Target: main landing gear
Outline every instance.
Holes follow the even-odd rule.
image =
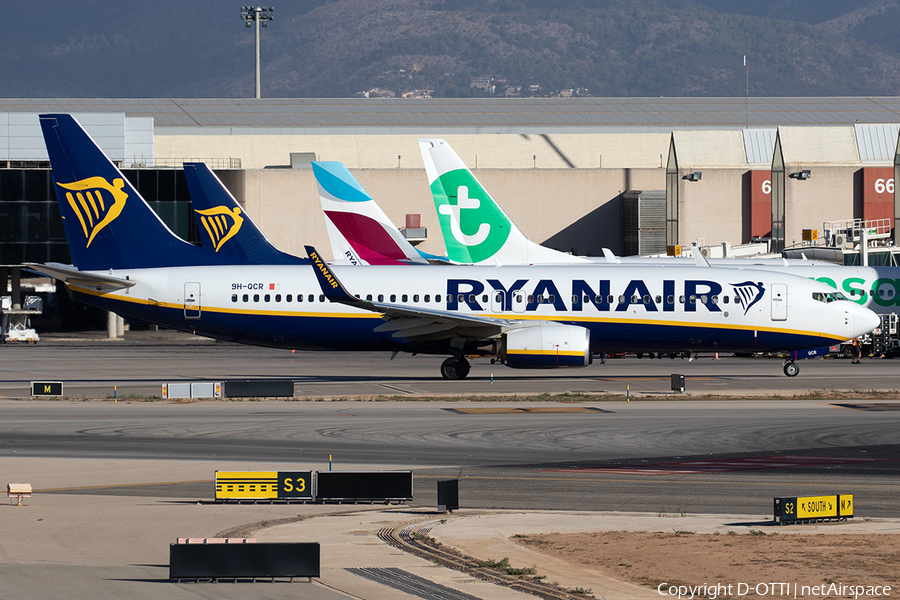
[[[785,375],[789,377],[793,377],[797,376],[800,370],[798,365],[792,361],[786,361],[783,365],[783,370]]]
[[[453,380],[457,380],[464,379],[469,373],[470,369],[470,365],[466,359],[461,356],[454,356],[445,360],[441,366],[441,374],[444,379]]]

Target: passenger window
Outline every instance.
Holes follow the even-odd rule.
[[[501,303],[503,302],[503,296],[502,292],[497,292],[495,296],[495,300],[496,302]]]
[[[651,300],[651,298],[649,295],[645,295],[644,297],[643,295],[643,303],[646,305],[650,304]]]
[[[723,302],[724,304],[728,304],[730,299],[730,297],[726,296],[723,297]]]
[[[233,294],[232,297],[232,302],[236,303],[238,300],[238,296],[237,294]]]
[[[287,296],[286,294],[286,302],[291,303],[293,298],[292,299],[292,294],[288,294]]]
[[[708,299],[707,295],[701,295],[700,297],[701,303],[706,304],[708,303]]]
[[[319,302],[325,302],[325,298],[324,294],[320,294],[319,297]]]
[[[275,295],[275,302],[281,302],[282,298],[280,294],[276,294],[278,295]]]
[[[549,296],[547,301],[550,303],[555,303],[555,295],[551,294]]]
[[[307,300],[310,302],[314,302],[315,297],[314,296],[313,294],[309,294]]]
[[[373,298],[374,297],[370,294],[367,294],[366,299],[367,301],[371,302]]]
[[[447,294],[447,298],[446,298],[448,303],[453,301],[453,297],[451,294]],[[461,294],[459,300],[462,301],[462,296]]]
[[[470,303],[474,303],[475,301],[475,296],[474,294],[470,294],[468,298],[468,300]]]
[[[608,295],[607,298],[607,302],[608,304],[612,304],[614,301],[614,296],[612,295]]]
[[[407,294],[403,294],[401,298],[401,300],[404,304],[405,303],[408,301],[408,296]]]
[[[298,303],[302,303],[304,300],[304,299],[303,295],[299,294],[297,296],[297,301]]]
[[[662,302],[662,300],[661,296],[657,295],[655,299],[655,302],[658,304]]]
[[[713,304],[718,304],[718,296],[714,295],[710,297],[710,302]]]
[[[579,295],[573,295],[571,299],[572,304],[578,304],[581,298]]]
[[[685,302],[685,297],[686,296],[682,295],[680,296],[679,297],[679,303],[684,304]]]
[[[260,298],[259,294],[254,294],[253,299],[254,302],[259,302]]]
[[[391,294],[390,297],[390,302],[392,303],[396,302],[396,294]]]
[[[675,303],[675,299],[674,295],[668,295],[667,298],[667,304],[671,304],[670,305]]]
[[[482,301],[483,303],[487,303],[488,301],[488,296],[487,294],[483,294],[482,297]]]
[[[271,298],[270,294],[266,294],[264,297],[264,301],[266,302],[270,302]]]
[[[637,295],[633,295],[630,300],[631,303],[634,304],[638,303],[640,300],[640,299]]]
[[[696,295],[691,295],[689,299],[689,303],[692,304],[696,304],[697,300],[697,299]]]
[[[540,304],[544,303],[545,300],[543,296],[538,296],[537,299],[537,303]]]
[[[740,300],[738,296],[735,296],[734,298],[734,302],[735,304],[739,304],[740,302]]]
[[[249,296],[246,294],[244,294],[242,298],[242,301],[246,303],[247,302],[249,301]]]
[[[534,302],[534,296],[532,295],[528,295],[527,298],[527,302],[530,304]]]
[[[624,304],[626,300],[625,296],[624,295],[620,295],[618,301],[619,304]]]
[[[417,294],[413,295],[413,301],[414,303],[418,303],[419,301],[419,296],[420,295]]]
[[[427,293],[424,297],[424,302],[426,303],[430,302],[430,295],[427,295]]]

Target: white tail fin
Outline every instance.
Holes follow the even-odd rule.
[[[584,263],[588,260],[542,246],[531,241],[522,234],[453,150],[447,142],[441,139],[420,139],[419,143],[449,259],[457,264],[502,264],[506,265]]]

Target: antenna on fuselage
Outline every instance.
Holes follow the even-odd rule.
[[[692,255],[694,259],[696,265],[700,267],[710,267],[710,264],[706,258],[702,253],[696,243],[692,243]]]

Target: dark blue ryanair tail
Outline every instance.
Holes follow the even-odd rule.
[[[51,164],[55,188],[74,265],[80,270],[97,270],[206,265],[241,264],[246,262],[194,246],[177,237],[159,218],[123,175],[72,116],[65,114],[40,114],[40,121]]]
[[[223,256],[229,256],[253,264],[286,265],[309,264],[309,260],[282,252],[273,246],[262,232],[242,209],[228,190],[205,163],[184,163],[184,170],[199,231],[203,241],[203,246]]]

